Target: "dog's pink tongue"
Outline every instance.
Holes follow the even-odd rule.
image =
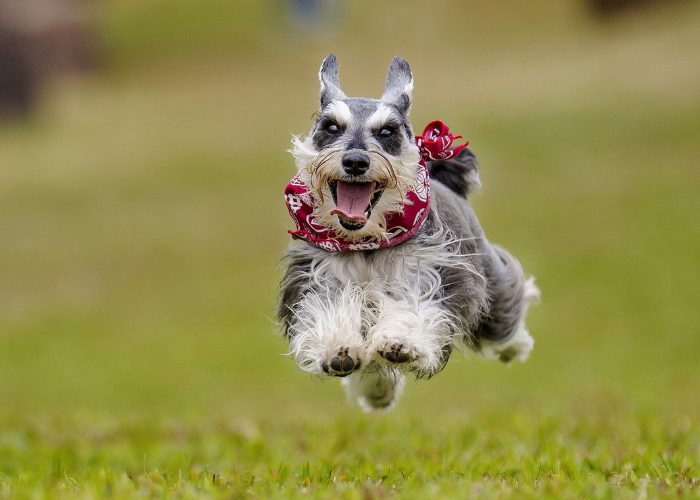
[[[370,199],[373,188],[373,183],[369,182],[365,183],[351,183],[338,180],[336,188],[336,208],[331,211],[331,214],[338,214],[349,220],[365,223],[367,219],[364,214],[370,203]]]

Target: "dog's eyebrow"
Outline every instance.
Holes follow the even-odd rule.
[[[396,122],[392,107],[380,103],[375,112],[368,118],[367,123],[368,127],[372,130],[378,129],[390,122],[392,123]]]
[[[325,109],[323,115],[330,117],[339,125],[343,126],[347,126],[352,119],[352,114],[348,105],[344,102],[340,100],[335,100],[330,103]]]

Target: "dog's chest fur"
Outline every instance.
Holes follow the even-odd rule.
[[[416,285],[419,278],[419,270],[422,259],[411,251],[416,245],[408,241],[403,247],[361,252],[347,252],[328,255],[324,258],[330,265],[324,266],[325,278],[334,279],[341,283],[346,283],[350,282],[360,284],[374,283],[378,285],[385,284],[387,288],[397,282],[412,287]]]

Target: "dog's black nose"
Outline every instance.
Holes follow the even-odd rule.
[[[359,151],[352,151],[345,154],[342,160],[342,164],[346,173],[350,175],[362,175],[369,169],[370,159],[366,154]]]

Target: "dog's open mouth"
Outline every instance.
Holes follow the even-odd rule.
[[[384,190],[385,185],[375,182],[350,182],[339,180],[329,181],[329,185],[336,207],[330,213],[338,216],[341,226],[348,230],[358,230],[365,226],[370,216],[373,209],[379,200]]]

